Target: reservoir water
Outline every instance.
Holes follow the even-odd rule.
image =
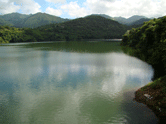
[[[156,124],[158,121],[153,112],[144,105],[133,100],[135,91],[139,88],[150,82],[153,76],[153,71],[152,66],[134,57],[132,57],[124,53],[119,42],[50,42],[48,43],[37,43],[15,44],[0,45],[0,123],[3,124]]]

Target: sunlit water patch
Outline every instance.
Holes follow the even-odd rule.
[[[105,52],[94,48],[86,50],[86,46],[88,43],[84,44],[84,48],[81,49],[81,52],[73,47],[68,42],[67,44],[70,48],[67,49],[64,43],[59,46],[54,43],[49,44],[45,43],[47,49],[40,49],[40,47],[36,48],[40,43],[36,47],[29,46],[0,46],[0,95],[0,123],[6,124],[11,123],[16,124],[29,123],[27,124],[35,123],[46,124],[44,123],[53,124],[106,124],[119,123],[140,124],[138,123],[150,124],[157,123],[157,120],[153,113],[142,104],[133,101],[134,95],[134,91],[138,88],[148,83],[151,79],[153,75],[153,70],[151,66],[144,62],[136,58],[128,56],[122,52],[121,48],[117,46],[119,44],[103,43],[104,45],[113,49],[109,51]],[[102,43],[100,43],[98,47],[102,47]],[[95,47],[97,43],[93,43]],[[112,44],[115,45],[114,49]],[[75,44],[80,47],[79,44]],[[57,46],[55,47],[49,47],[51,46]]]

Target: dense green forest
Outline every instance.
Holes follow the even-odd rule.
[[[135,92],[135,100],[142,103],[146,104],[149,108],[153,110],[153,111],[159,119],[159,123],[165,122],[166,112],[166,16],[157,19],[153,19],[147,22],[145,22],[143,26],[138,28],[134,28],[130,30],[127,31],[123,36],[122,42],[121,44],[125,46],[124,51],[129,54],[137,57],[152,65],[154,69],[154,74],[153,81],[142,87]],[[148,94],[151,98],[150,99],[144,96]]]
[[[4,43],[23,42],[27,42],[46,41],[73,41],[87,39],[107,39],[118,38],[122,38],[122,35],[126,32],[127,28],[127,26],[120,24],[117,22],[113,20],[107,19],[103,17],[99,16],[97,16],[91,15],[93,16],[88,16],[84,18],[80,18],[65,22],[64,23],[54,24],[47,25],[32,29],[30,28],[18,28],[6,26],[1,26],[0,32],[0,36],[1,38],[0,43]]]
[[[80,18],[65,22],[65,23],[56,24],[48,25],[41,27],[37,28],[44,33],[48,33],[47,34],[48,39],[45,40],[59,40],[64,39],[68,41],[70,40],[74,40],[91,39],[105,39],[118,38],[122,38],[122,36],[125,32],[127,28],[127,26],[122,25],[115,21],[109,19],[103,18],[105,17],[91,15],[91,16],[86,17],[84,18]]]
[[[132,47],[134,52],[134,55],[138,57],[152,65],[155,71],[155,79],[161,76],[162,76],[166,75],[166,16],[158,19],[153,19],[147,22],[145,22],[143,26],[138,28],[134,28],[130,30],[127,31],[123,36],[122,45]]]

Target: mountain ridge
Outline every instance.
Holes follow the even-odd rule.
[[[40,13],[26,15],[24,14],[16,13],[12,13],[4,15],[1,15],[0,18],[4,20],[9,22],[12,26],[19,28],[27,27],[29,28],[33,28],[48,24],[53,23],[59,23],[64,22],[69,20],[70,19],[65,19],[55,16],[44,13],[38,12]],[[1,24],[1,19],[0,22]]]
[[[3,25],[7,25],[5,24],[12,26],[20,28],[28,27],[29,28],[35,28],[44,25],[55,23],[61,23],[67,21],[71,20],[70,19],[66,19],[56,16],[45,13],[37,12],[39,13],[33,14],[29,14],[29,15],[17,13],[13,13],[2,15],[0,15],[1,21],[0,19],[0,24]],[[134,22],[144,18],[148,19],[147,17],[138,15],[134,15],[128,18],[120,17],[112,17],[108,15],[104,14],[91,14],[81,18],[84,18],[92,15],[95,16],[99,16],[116,21],[120,23],[121,24],[128,25],[132,25]],[[143,25],[143,22],[142,23]]]

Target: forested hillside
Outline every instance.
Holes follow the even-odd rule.
[[[114,17],[114,21],[115,20],[122,24],[129,25],[134,25],[134,23],[137,24],[138,22],[137,21],[141,19],[147,19],[148,19],[148,18],[144,16],[135,15],[133,16],[129,17],[131,18],[118,17]],[[142,25],[144,21],[142,20],[142,23],[140,20],[139,23],[140,25],[140,21]],[[148,20],[144,20],[146,21]],[[150,19],[149,18],[149,20],[150,20]]]
[[[146,104],[149,108],[151,108],[156,115],[159,119],[160,123],[165,122],[166,116],[166,16],[161,18],[151,20],[145,23],[142,27],[130,30],[126,32],[123,36],[122,45],[131,47],[133,49],[126,50],[126,47],[124,47],[124,50],[131,55],[133,55],[147,62],[153,66],[154,70],[154,81],[149,83],[146,85],[142,87],[135,92],[135,100],[142,103]],[[148,97],[145,96],[148,95]]]
[[[1,27],[3,25],[14,26],[12,27],[22,28],[26,27],[27,28],[34,28],[39,27],[45,25],[59,23],[65,22],[70,20],[68,19],[64,19],[53,15],[45,14],[47,13],[42,13],[38,12],[40,13],[25,15],[27,14],[13,13],[2,15],[0,15],[0,23]],[[111,17],[107,15],[103,14],[93,14],[88,16],[98,16],[99,16],[103,17],[107,19],[113,20],[119,22],[120,24],[131,25],[136,25],[133,27],[139,27],[145,21],[149,20],[149,19],[143,16],[140,16],[136,15],[129,18],[117,17]],[[89,17],[87,16],[83,18]]]
[[[24,19],[20,21],[20,25],[17,25],[17,27],[23,27],[34,28],[44,25],[56,23],[61,23],[69,20],[67,19],[63,19],[59,17],[54,16],[44,13],[39,13],[35,14],[31,16],[28,16],[30,17]]]
[[[127,26],[122,25],[115,21],[99,16],[96,16],[92,15],[94,16],[89,16],[84,18],[80,18],[62,23],[56,24],[52,24],[32,29],[30,28],[22,28],[22,29],[6,26],[1,26],[0,33],[1,40],[0,42],[2,43],[15,42],[25,42],[44,41],[76,41],[86,39],[107,39],[118,38],[122,38],[122,36],[125,32],[127,30]]]
[[[3,20],[5,19],[0,18],[0,25],[4,25],[13,26],[10,22]]]
[[[103,17],[99,16],[92,15],[84,18],[80,18],[69,21],[64,23],[58,24],[49,25],[38,28],[41,31],[47,33],[47,36],[50,38],[47,40],[58,40],[58,38],[68,40],[72,40],[91,39],[105,39],[118,38],[122,38],[122,36],[125,32],[127,28],[127,26],[125,26],[113,20],[107,19]]]
[[[44,25],[55,23],[59,23],[64,22],[69,20],[67,19],[65,19],[55,16],[44,13],[38,13],[31,15],[33,14],[28,15],[16,13],[10,13],[12,14],[1,15],[0,18],[0,25],[8,25],[13,26],[19,28],[25,28],[23,27],[29,28],[33,28],[38,27]]]
[[[32,15],[21,14],[17,13],[12,13],[10,14],[2,15],[1,14],[0,19],[6,20],[4,21],[9,22],[7,23],[11,25],[9,26],[13,26],[18,27],[19,26],[21,21],[26,18]],[[6,25],[5,23],[4,25]]]
[[[156,72],[155,73],[155,78],[166,75],[166,16],[159,19],[154,19],[147,22],[141,27],[135,29],[134,27],[132,30],[128,30],[123,36],[122,45],[128,46],[134,48],[135,51],[135,55],[140,58],[147,62],[153,66]]]
[[[129,24],[132,25],[143,25],[144,23],[144,22],[152,20],[148,18],[142,18],[138,20],[133,22],[134,23]]]

